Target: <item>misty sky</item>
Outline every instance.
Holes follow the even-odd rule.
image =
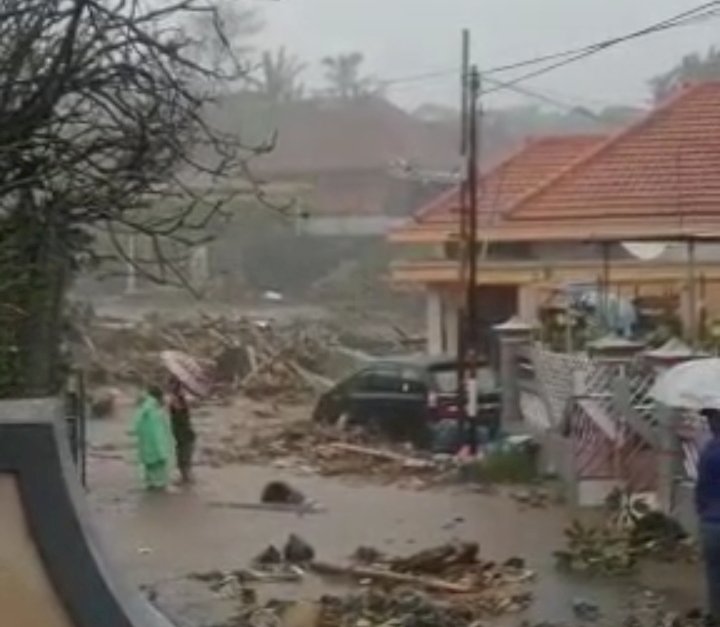
[[[263,8],[267,26],[256,43],[263,48],[282,45],[314,65],[305,78],[311,83],[321,74],[316,62],[324,55],[356,50],[366,53],[366,72],[388,79],[456,67],[459,54],[459,32],[464,25],[472,29],[474,41],[474,59],[481,69],[587,44],[648,25],[701,4],[700,0],[250,0]],[[597,108],[611,103],[644,104],[648,98],[647,79],[670,67],[685,54],[720,43],[720,16],[706,22],[646,37],[528,82],[527,86],[572,104]],[[427,102],[454,104],[457,97],[457,77],[449,76],[393,86],[389,93],[394,100],[408,107]],[[490,105],[517,103],[524,98],[509,96],[493,96]],[[512,74],[501,76],[511,80]]]

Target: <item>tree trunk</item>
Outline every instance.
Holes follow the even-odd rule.
[[[16,371],[11,384],[4,386],[3,395],[21,397],[40,397],[56,394],[62,382],[62,367],[60,349],[63,332],[63,299],[69,276],[69,261],[60,243],[56,229],[45,225],[41,227],[34,225],[20,230],[18,238],[14,243],[18,245],[18,270],[23,273],[23,278],[8,295],[19,313],[15,322],[14,336],[17,358],[15,362]]]

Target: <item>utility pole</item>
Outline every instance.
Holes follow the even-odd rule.
[[[460,137],[460,153],[463,157],[467,154],[468,124],[468,78],[470,67],[471,42],[469,29],[463,29],[462,34],[461,73],[460,79],[461,81],[461,104],[460,108],[461,114]]]
[[[468,77],[468,128],[467,161],[467,245],[467,262],[468,266],[467,277],[466,310],[467,316],[466,333],[467,369],[466,382],[467,415],[469,424],[469,433],[468,444],[472,455],[477,453],[477,427],[478,409],[477,396],[478,392],[477,369],[479,341],[478,332],[477,268],[478,258],[478,155],[478,119],[480,112],[478,107],[481,87],[481,79],[477,66],[473,66]]]
[[[459,216],[460,228],[457,251],[460,285],[464,286],[467,278],[467,184],[466,160],[468,144],[468,94],[471,45],[470,32],[467,28],[462,33],[460,79],[461,83],[460,124],[460,154],[462,161],[462,170],[460,180],[458,201],[460,206]],[[458,404],[461,409],[461,417],[459,424],[461,439],[464,440],[467,429],[467,418],[465,410],[465,397],[466,351],[467,344],[466,337],[466,315],[464,294],[458,305],[457,314],[457,390]]]

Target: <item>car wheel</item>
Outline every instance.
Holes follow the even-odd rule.
[[[368,433],[377,437],[381,437],[385,435],[383,427],[383,423],[379,416],[375,415],[369,415],[364,421],[364,427]]]

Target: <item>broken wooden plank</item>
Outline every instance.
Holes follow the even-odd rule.
[[[431,469],[435,468],[434,462],[427,460],[401,454],[391,451],[339,442],[329,444],[330,448],[342,451],[366,456],[381,460],[397,462],[408,468],[425,469]]]
[[[219,501],[212,501],[207,504],[214,508],[235,509],[254,510],[285,513],[304,514],[317,514],[327,512],[326,508],[313,503],[300,504],[266,503]]]
[[[347,566],[315,561],[310,566],[318,575],[337,576],[346,576],[361,579],[369,579],[382,582],[416,586],[431,591],[464,594],[474,592],[475,588],[467,585],[451,582],[436,578],[399,573],[377,568],[357,566]]]

